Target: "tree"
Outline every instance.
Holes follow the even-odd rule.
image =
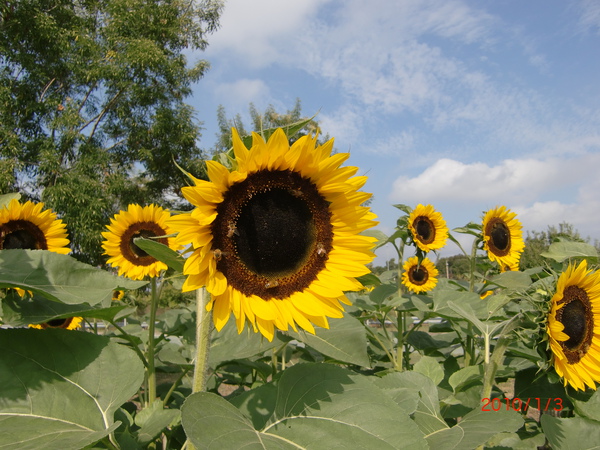
[[[192,0],[8,0],[0,5],[0,175],[0,193],[19,191],[27,198],[44,201],[68,223],[74,256],[94,264],[101,263],[100,235],[110,216],[131,202],[144,204],[159,202],[166,206],[178,203],[178,188],[186,181],[173,160],[201,178],[203,172],[199,146],[200,128],[193,111],[183,100],[191,94],[191,85],[202,77],[209,64],[202,59],[189,66],[183,50],[204,50],[207,45],[206,36],[217,28],[222,6],[219,0],[205,0],[199,3]]]
[[[285,113],[278,113],[275,109],[273,105],[269,105],[263,113],[258,110],[253,103],[250,103],[249,108],[252,130],[260,133],[260,131],[274,128],[283,127],[299,122],[306,118],[302,113],[301,100],[297,98],[293,108]],[[236,114],[233,119],[228,119],[225,109],[222,105],[218,107],[217,116],[219,129],[218,138],[213,151],[216,153],[225,152],[231,148],[231,128],[235,127],[241,136],[246,136],[250,134],[244,125],[240,113]],[[291,140],[294,141],[300,137],[309,134],[315,134],[319,128],[318,120],[311,120],[295,134]],[[330,139],[329,135],[319,136],[318,143],[323,143]]]

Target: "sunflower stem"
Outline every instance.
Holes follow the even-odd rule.
[[[207,311],[206,307],[209,297],[206,293],[205,287],[196,290],[196,353],[194,374],[192,390],[193,393],[206,391],[208,375],[208,360],[210,347],[212,328],[212,311]]]
[[[155,327],[156,315],[158,304],[158,296],[157,281],[156,277],[151,277],[151,295],[150,316],[148,326],[148,348],[147,353],[148,393],[148,405],[152,405],[156,399],[156,383],[155,360]]]
[[[404,311],[397,311],[397,337],[396,360],[393,361],[395,370],[399,371],[403,371],[404,351],[404,321],[405,323]],[[398,256],[397,281],[398,297],[402,296],[404,291],[402,282],[403,262],[403,255],[405,242],[401,238],[399,246],[396,246],[395,242],[392,243],[396,249]],[[385,329],[385,321],[383,325]]]

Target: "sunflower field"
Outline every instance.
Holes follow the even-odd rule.
[[[441,212],[432,205],[398,205],[397,227],[389,237],[376,229],[377,217],[368,207],[369,194],[361,191],[368,177],[357,175],[358,167],[343,166],[350,154],[333,152],[333,140],[321,144],[314,135],[291,139],[301,124],[242,137],[233,129],[231,150],[205,162],[209,180],[199,180],[181,168],[190,180],[181,192],[193,209],[187,212],[169,211],[157,204],[132,204],[109,219],[101,238],[108,270],[81,263],[69,255],[68,225],[42,203],[23,201],[18,193],[0,195],[0,321],[0,449],[239,449],[419,448],[472,449],[596,448],[600,432],[600,282],[597,248],[582,242],[557,241],[544,253],[545,265],[520,271],[519,264],[525,245],[518,216],[505,206],[495,206],[463,227],[449,230]],[[467,256],[471,268],[465,281],[443,277],[434,264],[438,252],[451,241]],[[399,267],[376,275],[370,269],[377,248],[391,245],[397,252]],[[166,289],[181,291],[193,299],[189,306],[158,307]],[[148,310],[141,311],[135,300],[142,295],[149,299]],[[462,234],[473,244],[465,250],[457,237]]]

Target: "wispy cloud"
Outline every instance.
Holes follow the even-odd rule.
[[[600,34],[600,3],[596,0],[581,0],[580,3],[581,14],[580,17],[580,22],[585,30],[592,30]]]

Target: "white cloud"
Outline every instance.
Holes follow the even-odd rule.
[[[270,97],[270,91],[268,86],[263,80],[257,79],[249,79],[243,78],[231,83],[222,83],[217,85],[214,89],[215,95],[219,98],[221,103],[226,105],[236,111],[247,110],[249,103],[259,100],[262,102]]]
[[[596,33],[600,33],[600,3],[596,0],[581,0],[580,4],[581,14],[580,18],[580,22],[586,30],[592,29],[596,29]]]

